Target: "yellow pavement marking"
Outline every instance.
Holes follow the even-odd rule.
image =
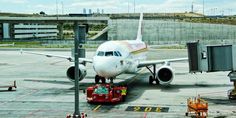
[[[93,111],[97,111],[101,106],[102,105],[99,105],[93,109]]]

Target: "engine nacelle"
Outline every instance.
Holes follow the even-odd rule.
[[[67,71],[67,77],[68,77],[70,81],[74,82],[75,80],[75,66],[72,66],[68,68]],[[79,64],[79,81],[83,80],[87,73],[85,66],[81,64]]]
[[[162,66],[158,69],[157,74],[157,79],[159,80],[160,84],[165,85],[167,85],[171,83],[174,77],[174,73],[172,68],[169,66],[166,65]]]

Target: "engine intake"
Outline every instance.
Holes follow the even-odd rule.
[[[67,71],[67,76],[70,81],[74,82],[75,80],[75,66],[72,66],[68,68]],[[84,65],[80,64],[79,67],[79,81],[83,80],[87,73]]]
[[[165,66],[167,65],[160,67],[157,72],[157,79],[159,80],[160,84],[165,85],[167,85],[171,83],[174,77],[173,69],[169,66]]]

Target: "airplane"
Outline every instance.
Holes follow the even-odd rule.
[[[153,84],[154,80],[158,84],[165,85],[169,85],[174,77],[174,73],[172,67],[170,66],[170,62],[185,61],[189,59],[187,58],[166,59],[164,60],[146,60],[146,54],[148,50],[147,44],[142,41],[142,31],[143,13],[141,13],[140,16],[138,29],[137,36],[135,40],[109,41],[104,42],[98,47],[94,56],[92,59],[83,58],[79,58],[79,62],[92,63],[94,71],[96,72],[95,79],[95,83],[101,83],[99,82],[105,83],[108,78],[112,84],[113,80],[119,75],[125,73],[137,73],[141,68],[145,67],[149,70],[151,74],[149,78],[149,84]],[[35,54],[40,55],[44,55],[48,57],[52,57],[63,58],[73,62],[73,58],[64,56],[58,55],[47,54],[24,51],[24,53]],[[79,79],[80,81],[84,79],[86,75],[86,70],[85,65],[79,63]],[[72,81],[75,79],[74,74],[75,68],[76,67],[72,66],[68,68],[67,73],[68,78]],[[161,64],[163,65],[156,70],[156,64]]]

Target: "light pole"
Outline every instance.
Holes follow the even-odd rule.
[[[203,16],[205,15],[204,11],[205,13],[204,9],[205,5],[205,0],[203,0]]]
[[[75,105],[74,118],[80,118],[79,102],[79,71],[78,73],[79,67],[79,55],[78,48],[80,44],[79,43],[79,29],[78,22],[75,22],[74,25],[74,31],[75,35],[74,42],[74,55],[75,63],[74,61],[75,67],[75,73],[74,71],[75,75]]]
[[[135,12],[135,6],[136,8],[135,4],[136,6],[135,0],[134,1],[134,14]]]
[[[128,2],[128,14],[129,12],[129,0]]]
[[[58,16],[58,0],[56,0],[56,13]]]
[[[62,16],[64,13],[64,5],[63,1],[61,1],[62,11]]]

